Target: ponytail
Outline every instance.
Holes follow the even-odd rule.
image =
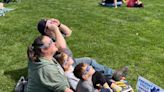
[[[40,57],[42,53],[41,50],[40,46],[44,44],[43,43],[42,40],[44,36],[40,36],[38,37],[34,40],[33,44],[28,47],[27,50],[27,55],[29,60],[33,62],[37,62],[40,60],[38,58]]]
[[[29,46],[27,50],[28,59],[33,62],[36,60],[36,56],[34,51],[34,47],[33,46]]]

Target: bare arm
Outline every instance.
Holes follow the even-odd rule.
[[[72,31],[69,27],[64,24],[63,24],[57,19],[52,18],[51,20],[50,18],[51,22],[52,22],[57,26],[58,26],[60,31],[66,35],[66,37],[69,37],[71,35]]]
[[[72,30],[70,28],[65,25],[61,23],[59,28],[61,32],[62,31],[66,36],[66,37],[70,37],[72,32]]]
[[[50,30],[51,35],[56,38],[56,42],[57,46],[59,49],[60,50],[62,50],[66,48],[66,42],[59,29],[56,25],[52,24],[48,24],[47,22],[48,30]]]
[[[117,7],[117,0],[114,0],[114,3],[116,9]]]

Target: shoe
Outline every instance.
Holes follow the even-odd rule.
[[[112,78],[113,79],[116,81],[119,81],[123,78],[121,77],[126,77],[128,71],[128,67],[126,66],[122,68],[123,69],[117,70],[115,71]]]

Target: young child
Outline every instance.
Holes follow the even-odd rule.
[[[74,76],[73,71],[74,69],[72,65],[74,62],[71,56],[70,56],[65,53],[62,52],[59,54],[58,55],[56,58],[56,59],[62,67],[65,73],[65,75],[67,78],[70,85],[73,90],[76,90],[76,87],[79,81],[79,79],[78,78]]]
[[[86,82],[88,81],[88,83],[91,81],[93,85],[94,88],[99,89],[103,89],[101,88],[108,89],[108,91],[106,92],[111,92],[113,91],[109,88],[111,88],[116,92],[121,92],[122,88],[118,86],[114,83],[113,83],[107,78],[100,73],[94,70],[94,68],[84,63],[81,63],[79,64],[75,67],[74,72],[73,70],[75,76],[80,79],[80,83],[79,81],[77,88],[76,89],[77,92],[84,92],[84,90],[85,90],[91,90],[87,88],[89,88]],[[92,91],[88,91],[90,92]]]

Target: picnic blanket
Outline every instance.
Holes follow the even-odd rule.
[[[4,7],[0,9],[0,16],[5,16],[5,13],[10,11],[15,9],[7,8]]]

